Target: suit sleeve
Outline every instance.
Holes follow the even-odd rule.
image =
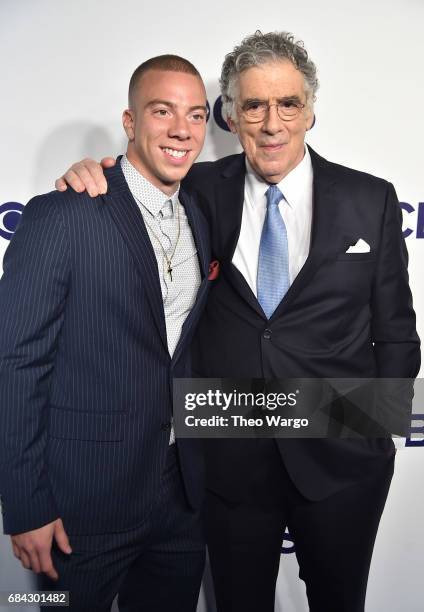
[[[380,421],[388,432],[408,437],[410,425],[414,382],[420,368],[420,342],[416,329],[416,320],[413,308],[407,268],[408,262],[408,253],[402,233],[402,214],[393,185],[388,184],[378,260],[372,295],[372,335],[379,379],[385,379],[376,381],[379,401]]]
[[[393,185],[388,183],[383,224],[371,305],[372,311],[372,335],[379,377],[394,378],[398,377],[413,378],[417,376],[420,368],[420,342],[416,329],[416,320],[413,308],[407,268],[408,262],[408,253],[402,233],[402,214]]]
[[[67,238],[61,216],[61,208],[52,196],[40,196],[30,201],[25,208],[17,230],[5,254],[3,275],[0,282],[0,479],[4,532],[11,534],[20,533],[40,527],[59,517],[49,483],[49,477],[45,457],[47,438],[49,389],[64,313],[69,281],[69,251]]]

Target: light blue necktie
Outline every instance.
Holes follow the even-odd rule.
[[[270,318],[287,291],[290,285],[288,243],[286,227],[279,210],[278,204],[284,197],[277,185],[271,185],[266,192],[267,206],[267,211],[262,231],[260,245],[257,278],[257,288],[258,300],[268,319]]]

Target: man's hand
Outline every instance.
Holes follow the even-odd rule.
[[[103,172],[103,168],[113,167],[117,161],[111,157],[104,157],[99,163],[89,158],[83,160],[72,165],[64,175],[55,181],[55,186],[58,191],[65,191],[69,184],[76,192],[83,192],[85,189],[91,197],[95,197],[99,195],[107,193],[107,183]]]
[[[37,574],[43,572],[50,578],[54,580],[58,580],[58,574],[53,565],[51,554],[51,549],[53,538],[54,537],[58,546],[63,553],[70,554],[72,550],[61,519],[57,519],[51,523],[47,524],[40,528],[24,533],[11,536],[12,547],[14,554],[21,562],[26,569],[31,569]]]

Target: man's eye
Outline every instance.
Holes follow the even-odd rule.
[[[279,106],[283,108],[293,108],[297,107],[297,105],[295,101],[291,100],[287,100],[279,102]]]
[[[196,113],[192,115],[191,114],[191,118],[194,122],[198,123],[202,123],[205,119],[205,117],[204,113]]]
[[[264,107],[264,103],[259,101],[250,101],[245,104],[245,110],[258,110]]]
[[[154,114],[160,117],[164,117],[168,116],[169,112],[167,109],[156,109],[155,111],[154,109]]]

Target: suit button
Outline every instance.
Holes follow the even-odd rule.
[[[171,428],[171,422],[166,422],[168,423],[162,423],[161,426],[161,430],[164,431],[169,431]]]
[[[267,340],[269,340],[271,338],[272,332],[270,329],[265,329],[263,333],[263,338]]]

